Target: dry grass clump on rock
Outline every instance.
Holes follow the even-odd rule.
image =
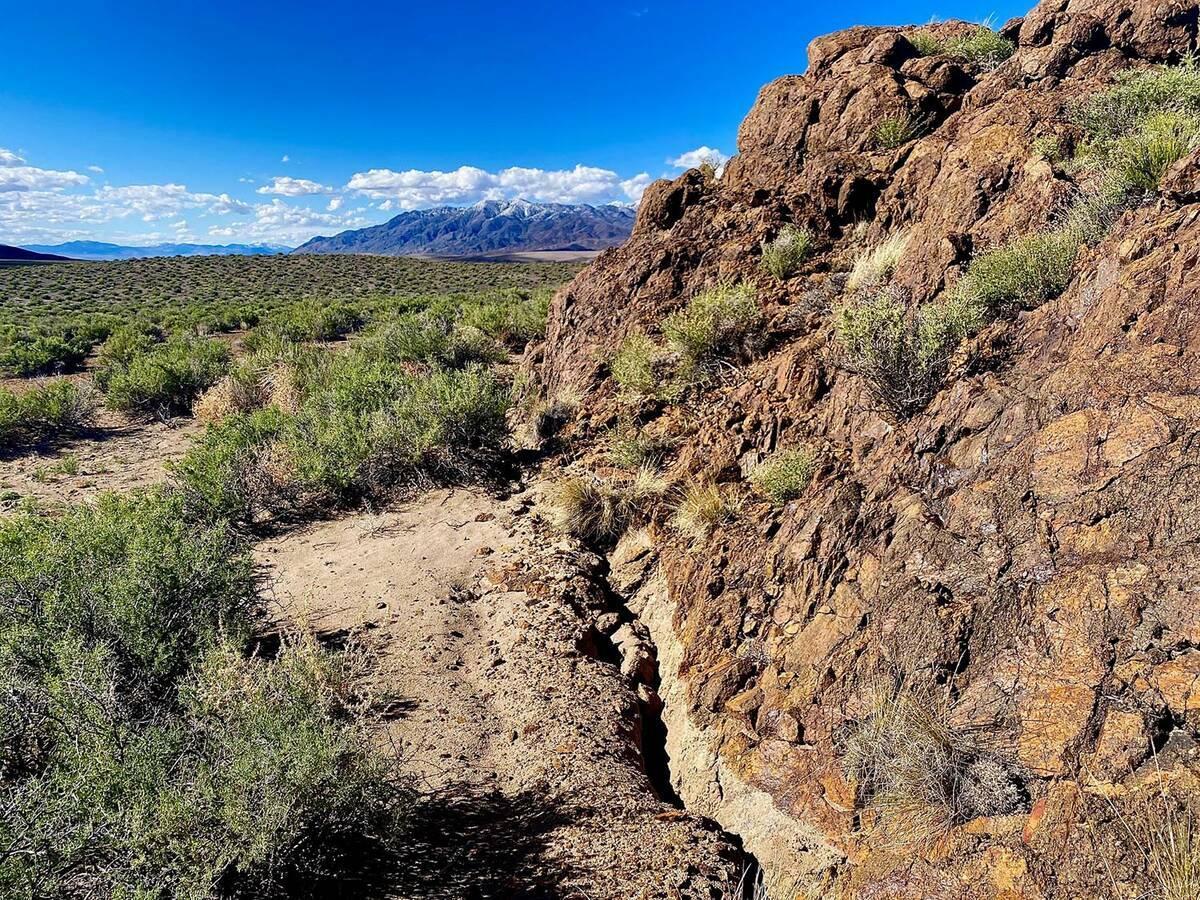
[[[912,697],[887,697],[858,724],[844,746],[843,765],[848,778],[855,782],[859,803],[877,817],[877,823],[889,843],[902,846],[935,839],[953,827],[980,817],[1017,813],[1027,803],[1023,785],[1002,760],[978,748]]]
[[[707,538],[719,526],[732,520],[740,507],[737,497],[714,481],[697,481],[685,489],[676,506],[672,524],[684,535],[699,540]]]
[[[552,521],[557,529],[592,544],[605,545],[615,541],[630,527],[645,516],[650,505],[661,497],[666,489],[666,484],[650,466],[642,466],[631,477],[617,481],[603,479],[591,473],[569,477],[560,483],[552,499]]]
[[[846,289],[851,292],[871,289],[886,284],[897,270],[902,260],[908,244],[908,233],[901,231],[890,236],[877,246],[860,254],[856,258],[846,283]]]
[[[947,55],[959,58],[987,70],[994,69],[1015,52],[1015,44],[1002,36],[986,23],[977,26],[968,33],[959,35],[946,40],[940,39],[928,28],[907,32],[905,36],[921,56]]]

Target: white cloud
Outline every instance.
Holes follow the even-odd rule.
[[[244,176],[238,178],[238,182],[246,184],[255,184],[255,179]]]
[[[645,190],[655,179],[647,173],[643,172],[631,178],[621,182],[621,188],[628,198],[635,203],[639,203]]]
[[[294,178],[286,176],[276,176],[270,184],[259,187],[256,192],[260,194],[287,196],[291,197],[332,193],[333,189],[310,180]]]
[[[58,171],[17,164],[0,166],[0,193],[63,189],[68,187],[81,186],[88,183],[88,177],[73,171]]]
[[[96,174],[104,174],[104,169],[97,165],[88,165],[88,170]]]
[[[355,214],[337,215],[292,205],[277,198],[268,203],[260,204],[254,207],[254,220],[243,225],[210,227],[208,234],[212,238],[264,241],[292,244],[299,244],[319,233],[329,234],[344,230],[366,226],[373,222]]]
[[[0,147],[0,167],[11,167],[22,166],[26,163],[24,159],[12,151],[4,148]]]
[[[729,158],[726,154],[717,149],[706,146],[702,146],[696,149],[686,152],[674,159],[668,159],[667,162],[677,168],[686,169],[695,168],[706,162],[711,162],[718,169],[722,169]]]
[[[573,169],[557,170],[523,167],[512,167],[494,172],[466,165],[452,171],[438,171],[375,169],[354,174],[345,187],[387,204],[378,208],[407,210],[443,204],[467,204],[483,200],[497,200],[521,197],[532,201],[566,203],[607,203],[637,199],[650,176],[642,175],[623,181],[615,171],[577,164]]]
[[[289,163],[290,161],[290,157],[288,154],[284,154],[281,158],[281,162],[284,163]]]
[[[327,211],[336,211],[340,209],[345,199],[341,196],[335,196],[329,200],[327,207]]]

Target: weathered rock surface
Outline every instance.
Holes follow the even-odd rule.
[[[1194,156],[1177,164],[1158,199],[1126,212],[1100,246],[1084,253],[1060,298],[992,326],[974,340],[975,365],[953,376],[925,411],[901,423],[879,414],[860,379],[838,368],[830,348],[837,276],[858,251],[903,228],[912,235],[897,279],[919,299],[938,295],[974,253],[1047,223],[1075,188],[1069,176],[1029,151],[1039,135],[1076,141],[1065,110],[1128,66],[1177,61],[1197,48],[1200,5],[1184,0],[1049,0],[1002,30],[1019,45],[1011,58],[989,73],[946,57],[917,57],[899,29],[856,28],[813,42],[807,72],[765,86],[739,132],[739,153],[716,182],[695,171],[647,190],[630,243],[604,254],[555,298],[546,343],[527,360],[548,393],[571,391],[587,397],[566,439],[599,466],[602,434],[624,415],[605,361],[633,329],[656,333],[664,317],[704,287],[726,279],[753,282],[771,325],[767,352],[682,408],[667,408],[651,426],[680,438],[668,474],[682,483],[704,474],[740,486],[745,464],[781,446],[808,445],[821,458],[818,477],[802,498],[777,509],[748,496],[737,522],[692,546],[666,528],[651,528],[652,572],[629,579],[635,607],[650,610],[670,719],[676,715],[673,767],[681,796],[744,837],[778,884],[832,898],[1139,896],[1137,853],[1123,850],[1113,805],[1159,771],[1187,786],[1200,720],[1200,418],[1200,200]],[[899,682],[943,699],[951,725],[971,732],[1019,771],[1030,797],[1019,814],[965,823],[931,846],[887,848],[860,815],[841,763],[842,738],[884,685]],[[782,284],[758,269],[759,246],[787,222],[806,224],[818,235],[818,252],[804,270]],[[868,138],[878,117],[904,111],[928,118],[929,134],[896,150],[872,150]],[[755,836],[745,811],[755,805],[795,825]]]

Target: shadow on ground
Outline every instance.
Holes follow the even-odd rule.
[[[414,811],[413,832],[405,849],[405,858],[391,885],[395,896],[476,900],[487,898],[562,898],[570,895],[560,886],[570,881],[571,875],[560,862],[545,858],[552,830],[587,812],[575,808],[568,812],[561,804],[530,792],[512,796],[458,786],[421,799]]]

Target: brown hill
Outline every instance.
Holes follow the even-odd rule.
[[[1005,59],[971,26],[954,23],[922,29],[854,28],[813,42],[807,72],[766,85],[740,129],[739,151],[721,178],[694,170],[648,189],[629,243],[604,254],[554,299],[546,343],[525,362],[547,399],[584,398],[562,436],[577,463],[614,482],[623,477],[609,466],[612,436],[635,428],[672,446],[662,470],[680,489],[710,479],[742,506],[707,537],[686,538],[659,508],[610,555],[611,581],[656,640],[674,782],[685,804],[739,835],[765,868],[772,897],[983,898],[1171,897],[1162,873],[1200,862],[1181,825],[1196,810],[1196,740],[1200,725],[1200,467],[1200,316],[1194,271],[1200,251],[1200,150],[1187,151],[1156,186],[1129,187],[1082,231],[1069,218],[1108,190],[1081,105],[1110,91],[1123,71],[1178,64],[1197,46],[1200,5],[1190,2],[1048,0],[999,31],[1016,49]],[[667,393],[660,373],[681,371],[679,335],[664,334],[664,318],[718,283],[751,285],[764,319],[761,340],[709,367],[707,380]],[[942,360],[901,341],[903,404],[881,389],[880,359],[891,332],[934,320],[931,305],[996,287],[998,298]],[[773,451],[805,447],[816,475],[798,497],[776,506],[753,491],[746,475]],[[633,333],[663,345],[651,389],[619,392],[609,363]],[[810,230],[815,250],[789,278],[762,270],[761,248],[790,223]],[[875,326],[873,350],[853,352],[838,310],[862,308],[882,295],[899,311]],[[898,235],[904,236],[895,273],[868,291],[846,275],[859,257]],[[1197,113],[1184,70],[1154,101],[1173,115]]]

